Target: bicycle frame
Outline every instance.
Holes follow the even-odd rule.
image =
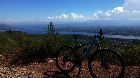
[[[87,45],[90,45],[90,49],[92,46],[97,46],[99,48],[97,49],[102,49],[101,43],[102,44],[99,38],[100,38],[100,35],[95,35],[95,40],[92,40],[80,46],[77,46],[77,35],[74,35],[75,41],[75,48],[74,48],[76,51],[81,48],[82,48]]]
[[[86,59],[90,57],[87,57],[90,56],[90,49],[93,48],[93,46],[95,47],[96,50],[94,51],[101,50],[102,48],[101,44],[103,43],[101,42],[103,37],[103,34],[101,28],[100,31],[98,35],[94,35],[94,37],[95,39],[94,40],[93,39],[86,43],[80,46],[77,46],[77,37],[78,35],[74,35],[74,42],[75,42],[75,45],[73,48],[75,51],[77,53],[80,48],[83,48],[84,46],[86,46],[86,45],[90,45],[89,48],[88,48],[89,50],[87,51],[87,53],[85,53],[85,54],[83,53],[84,55],[80,56],[80,58],[76,58],[77,59],[77,64],[82,62],[81,61],[83,61],[85,57]],[[68,60],[68,58],[71,58],[69,56],[71,56],[71,53],[64,56],[64,58]],[[79,54],[76,54],[76,55],[79,55]],[[87,55],[89,55],[87,56]],[[81,58],[83,58],[81,59]],[[97,48],[96,47],[97,47]]]

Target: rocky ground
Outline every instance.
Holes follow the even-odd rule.
[[[57,67],[55,66],[55,62],[53,58],[49,58],[45,60],[48,62],[44,63],[33,63],[29,65],[25,66],[3,66],[1,63],[0,68],[0,78],[46,78],[49,77],[44,75],[46,75],[45,73],[51,74],[54,72],[48,72],[51,71],[58,71]],[[125,78],[140,78],[140,66],[128,66],[126,67]],[[81,73],[80,73],[79,77],[82,78],[90,78],[90,73],[88,71],[87,66],[87,62],[83,62],[82,65]],[[76,75],[78,70],[79,69],[76,69],[72,72],[68,74],[71,76],[73,76],[73,78],[76,77],[73,75]],[[108,75],[107,73],[106,75]]]

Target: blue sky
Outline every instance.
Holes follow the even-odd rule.
[[[140,1],[138,0],[0,0],[0,21],[15,22],[31,21],[29,22],[38,21],[50,21],[54,20],[71,21],[75,21],[100,20],[114,20],[126,19],[139,20],[139,17],[136,17],[140,15],[140,7],[138,4],[137,6],[135,5],[140,3]]]

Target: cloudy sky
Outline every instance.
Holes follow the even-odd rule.
[[[0,0],[0,22],[38,22],[57,21],[80,21],[97,20],[140,20],[140,0]]]

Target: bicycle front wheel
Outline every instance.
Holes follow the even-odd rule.
[[[88,64],[89,71],[92,77],[95,78],[123,78],[123,76],[125,72],[125,68],[123,60],[118,53],[109,49],[102,49],[104,50],[99,50],[92,54],[89,59]]]
[[[76,57],[77,59],[76,52],[73,50],[74,49],[66,45],[65,45],[60,48],[59,49],[56,56],[56,65],[58,69],[62,72],[67,72],[68,73],[72,71],[72,69],[73,71],[76,65]]]

